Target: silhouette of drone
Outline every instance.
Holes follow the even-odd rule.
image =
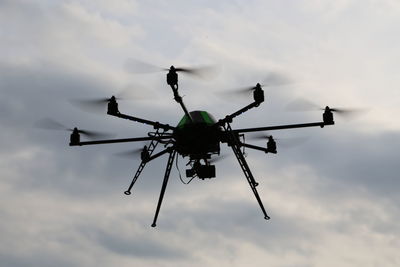
[[[232,149],[234,153],[266,220],[270,219],[264,207],[256,188],[258,185],[246,161],[242,148],[248,148],[270,153],[277,154],[276,143],[272,136],[266,136],[266,148],[245,143],[241,138],[245,133],[318,126],[322,128],[327,125],[334,125],[333,112],[340,110],[325,106],[321,122],[273,126],[239,129],[232,129],[231,124],[234,118],[253,108],[257,107],[264,102],[264,91],[259,83],[246,90],[253,91],[254,102],[219,120],[215,120],[211,114],[205,111],[188,111],[178,91],[178,72],[194,74],[197,69],[177,68],[171,65],[166,76],[167,84],[171,87],[175,100],[182,108],[184,115],[177,125],[173,126],[124,114],[119,111],[116,97],[114,96],[106,100],[108,108],[107,114],[116,117],[154,126],[155,132],[149,132],[146,137],[89,141],[80,141],[80,134],[87,135],[91,133],[77,128],[71,129],[70,146],[79,146],[114,143],[149,141],[150,143],[141,150],[141,162],[128,189],[124,193],[130,196],[131,190],[147,163],[165,154],[169,155],[155,215],[151,226],[155,227],[173,164],[176,154],[190,158],[187,166],[191,167],[185,171],[188,178],[197,178],[201,179],[212,178],[216,177],[215,166],[211,157],[220,157],[220,144],[225,143]],[[158,143],[165,147],[159,153],[154,153]]]

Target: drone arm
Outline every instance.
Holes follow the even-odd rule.
[[[267,148],[265,148],[249,144],[247,144],[240,142],[239,145],[242,146],[252,149],[259,150],[264,152],[267,153],[269,152]]]
[[[235,133],[241,133],[250,132],[265,131],[278,130],[285,129],[298,128],[311,127],[315,127],[317,126],[322,128],[326,125],[330,125],[323,122],[317,122],[313,123],[295,124],[286,125],[272,126],[263,127],[253,128],[237,129],[232,131]]]
[[[257,85],[253,88],[250,89],[254,90],[253,93],[254,102],[235,112],[230,115],[228,115],[223,119],[219,120],[217,124],[220,126],[224,126],[227,123],[231,123],[233,119],[234,118],[251,109],[252,108],[257,107],[262,103],[264,102],[264,92],[261,87],[261,86],[258,82]]]
[[[104,140],[90,141],[75,143],[70,143],[70,146],[79,146],[90,145],[103,144],[116,143],[133,142],[146,141],[166,139],[170,139],[172,137],[170,136],[159,136],[155,137],[153,136],[151,137],[142,137],[134,138],[116,139]]]
[[[161,123],[148,120],[120,113],[115,113],[117,114],[110,114],[110,115],[125,119],[130,120],[141,123],[151,125],[156,129],[162,128],[163,129],[167,131],[168,130],[173,130],[176,128],[167,124],[163,124]]]
[[[178,92],[178,88],[177,86],[175,87],[172,85],[170,85],[172,89],[174,96],[174,100],[181,105],[182,108],[185,114],[190,121],[194,121],[193,120],[184,103],[182,98],[179,94]]]
[[[262,101],[254,101],[254,102],[235,112],[229,115],[228,115],[223,119],[219,120],[217,124],[221,126],[225,124],[226,123],[231,123],[233,118],[234,118],[255,107],[258,107]]]
[[[191,116],[183,102],[182,98],[178,103],[179,103],[184,111],[185,115],[192,121],[193,121]]]
[[[235,112],[230,115],[228,115],[223,119],[218,122],[218,124],[222,125],[227,122],[232,122],[232,119],[238,116],[254,107],[256,107],[260,104],[256,102],[254,102]]]

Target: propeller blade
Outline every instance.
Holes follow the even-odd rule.
[[[163,71],[167,71],[169,69],[159,67],[154,65],[137,59],[132,58],[128,58],[130,59],[127,59],[124,65],[125,70],[130,73],[139,74],[147,73],[151,73]]]
[[[363,113],[367,110],[365,109],[355,108],[351,109],[347,108],[330,108],[331,111],[342,117],[349,118],[350,118],[361,115]]]
[[[267,134],[269,133],[258,132],[256,133],[254,133],[250,135],[246,136],[246,139],[255,140],[260,140],[267,139],[273,135]]]
[[[215,163],[227,158],[230,155],[228,154],[229,155],[224,154],[220,154],[222,155],[215,156],[207,161],[210,163]]]
[[[324,108],[323,108],[311,101],[303,98],[298,98],[293,101],[286,106],[286,110],[291,111],[307,111],[320,110],[324,111],[326,109]],[[345,117],[349,117],[357,115],[361,114],[360,113],[365,111],[365,109],[355,108],[333,108],[329,107],[330,110],[340,116]]]
[[[142,153],[143,148],[137,148],[139,149],[135,149],[121,152],[115,153],[114,154],[115,156],[124,157],[131,157],[129,158],[140,155],[141,151]]]
[[[109,138],[115,136],[114,134],[107,133],[103,132],[95,131],[84,130],[78,129],[78,132],[83,135],[91,139],[100,138]]]
[[[147,88],[141,85],[132,83],[128,85],[123,89],[116,94],[114,94],[115,99],[119,101],[122,100],[143,100],[153,98],[152,95],[155,95]],[[108,102],[110,101],[111,97],[94,97],[96,98],[80,99],[70,99],[69,102],[73,105],[85,111],[104,114],[106,110]]]
[[[264,80],[260,83],[261,87],[266,87],[270,88],[272,87],[283,86],[292,83],[292,80],[286,75],[279,73],[275,72],[271,72],[263,79]],[[224,91],[228,94],[232,94],[241,95],[248,94],[257,87],[255,86],[257,85],[252,85],[250,86],[246,86],[227,91]]]
[[[72,129],[70,129],[62,124],[50,118],[43,118],[35,123],[34,126],[37,128],[51,130],[60,130],[67,131],[71,130],[72,132]]]
[[[41,129],[52,130],[59,130],[72,132],[75,129],[69,128],[58,122],[50,118],[45,118],[38,121],[34,124],[34,126]],[[79,133],[86,136],[91,139],[94,138],[108,138],[116,135],[103,132],[85,130],[81,129],[77,129]]]
[[[69,102],[73,105],[83,110],[91,112],[100,113],[105,113],[106,109],[106,106],[110,98],[95,98],[93,99],[70,99]]]
[[[178,72],[181,72],[194,76],[194,77],[203,79],[210,78],[216,75],[218,71],[216,66],[214,65],[205,65],[201,66],[188,68],[184,68],[180,67],[174,69]]]
[[[161,67],[133,58],[129,58],[124,65],[125,70],[130,73],[138,74],[149,73],[153,73],[163,71],[169,71],[171,68],[165,68]],[[180,72],[191,75],[195,77],[204,79],[211,77],[217,73],[217,69],[215,65],[202,65],[204,66],[190,67],[176,67],[174,71]]]
[[[288,148],[303,144],[305,142],[310,138],[308,137],[293,137],[279,138],[273,137],[277,144],[281,147]],[[269,137],[273,136],[268,133],[264,133],[260,132],[258,133],[254,133],[245,138],[247,139],[254,140],[263,140],[267,141]]]
[[[235,94],[248,94],[253,90],[255,89],[255,86],[245,86],[247,87],[243,87],[232,90],[231,92]]]
[[[252,85],[254,86],[246,86],[238,88],[236,88],[232,90],[226,90],[221,92],[222,94],[229,95],[247,95],[251,93],[256,87],[256,85]],[[261,87],[263,86],[262,84]]]

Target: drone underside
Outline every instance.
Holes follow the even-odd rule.
[[[156,131],[149,133],[147,137],[90,141],[80,142],[80,134],[84,131],[74,128],[70,137],[70,146],[79,146],[99,144],[128,142],[151,141],[143,149],[141,153],[141,163],[129,187],[124,193],[129,196],[133,186],[148,162],[165,154],[169,154],[167,165],[158,203],[152,226],[155,227],[172,166],[177,154],[189,158],[188,164],[190,168],[186,170],[186,177],[205,179],[215,177],[215,167],[212,163],[212,156],[218,157],[220,153],[220,144],[225,143],[231,147],[263,213],[265,219],[270,219],[265,210],[256,188],[258,184],[255,179],[249,167],[242,151],[243,147],[276,154],[276,144],[272,136],[268,137],[267,147],[260,147],[242,142],[240,136],[245,133],[307,127],[321,127],[334,124],[332,109],[326,107],[321,122],[251,128],[239,129],[232,129],[231,124],[234,118],[264,102],[264,92],[259,83],[253,89],[254,102],[235,112],[217,121],[207,111],[196,111],[188,112],[178,92],[178,71],[188,72],[188,70],[171,66],[167,75],[167,82],[174,94],[174,98],[181,106],[184,112],[184,116],[176,127],[120,113],[115,96],[108,99],[108,114],[117,117],[153,126]],[[159,143],[163,146],[163,150],[157,153],[154,152]]]

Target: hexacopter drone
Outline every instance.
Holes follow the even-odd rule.
[[[318,126],[322,128],[327,125],[334,125],[333,112],[338,110],[325,106],[321,122],[306,123],[241,129],[232,129],[231,124],[234,118],[253,108],[258,107],[264,100],[264,91],[259,83],[249,89],[253,90],[254,102],[219,120],[215,120],[212,115],[205,111],[188,111],[178,91],[178,72],[194,73],[194,69],[170,67],[167,72],[167,84],[171,87],[175,100],[183,108],[184,115],[177,125],[173,126],[124,114],[119,111],[118,107],[117,98],[113,96],[107,100],[108,106],[107,114],[116,117],[154,126],[155,132],[149,132],[146,137],[89,141],[80,141],[80,134],[88,134],[88,132],[74,128],[70,137],[70,146],[79,146],[114,143],[147,141],[151,142],[141,150],[141,162],[128,189],[124,193],[130,196],[131,190],[147,163],[165,154],[169,155],[159,198],[153,222],[151,226],[155,227],[173,164],[176,154],[190,158],[187,165],[191,167],[185,171],[188,178],[197,178],[201,179],[212,178],[216,176],[215,166],[211,157],[220,157],[220,144],[225,143],[232,149],[266,220],[270,219],[264,207],[256,188],[258,185],[245,159],[242,147],[258,150],[267,153],[277,153],[275,139],[271,136],[266,136],[267,141],[266,148],[245,143],[240,137],[245,133]],[[159,153],[154,153],[158,143],[165,147]]]

